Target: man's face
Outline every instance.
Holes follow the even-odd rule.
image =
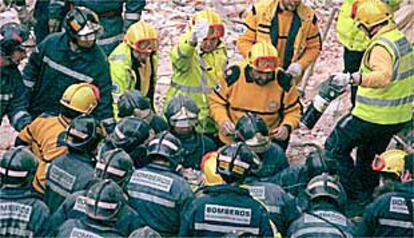
[[[96,35],[97,34],[93,33],[86,36],[83,36],[77,37],[77,45],[81,48],[89,49],[94,47],[94,46],[96,42]]]
[[[301,1],[302,0],[282,0],[282,3],[286,10],[291,11],[292,11],[296,10],[299,5],[300,5]]]
[[[262,72],[255,69],[252,69],[251,73],[251,77],[254,79],[255,83],[261,86],[263,86],[267,84],[269,82],[273,80],[274,80],[275,74],[274,72]]]
[[[19,65],[21,61],[25,58],[26,58],[26,52],[23,50],[17,50],[13,52],[10,58],[11,58],[11,60],[15,65]]]
[[[133,56],[139,61],[137,62],[144,63],[145,63],[148,58],[150,57],[151,53],[149,52],[138,52],[134,50],[133,52]]]
[[[203,52],[207,52],[207,53],[212,51],[216,49],[220,42],[220,39],[218,38],[214,38],[210,39],[204,39],[202,42],[200,47]]]

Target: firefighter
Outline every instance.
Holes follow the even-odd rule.
[[[248,58],[239,64],[231,67],[227,70],[225,78],[220,78],[218,83],[214,90],[209,96],[209,100],[211,115],[220,129],[219,139],[225,143],[230,143],[231,137],[235,132],[235,128],[234,124],[247,112],[251,112],[258,115],[263,118],[269,128],[272,140],[286,150],[290,136],[291,131],[298,126],[301,113],[301,106],[299,102],[299,95],[297,89],[291,85],[292,79],[289,74],[278,68],[278,51],[269,43],[263,42],[259,42],[252,47]]]
[[[163,236],[172,236],[178,234],[180,223],[180,218],[186,210],[186,206],[190,203],[194,196],[190,187],[182,176],[176,172],[177,168],[182,162],[181,148],[181,144],[178,138],[168,132],[162,132],[149,142],[147,150],[151,163],[140,169],[135,170],[127,186],[129,195],[131,196],[130,204],[135,209],[142,219],[143,223],[155,230]]]
[[[80,0],[69,0],[71,8],[79,6],[83,6],[92,10],[98,15],[104,31],[98,38],[97,43],[104,51],[106,55],[109,55],[123,39],[123,33],[134,23],[138,22],[141,18],[141,14],[146,4],[146,0],[132,0],[110,1],[103,1]]]
[[[84,219],[71,219],[62,224],[58,229],[56,237],[113,237],[117,238],[123,237],[121,231],[117,229],[115,225],[119,217],[119,213],[122,207],[126,202],[122,190],[114,181],[107,179],[108,180],[103,180],[95,184],[88,190],[86,202],[86,211],[87,217]]]
[[[70,85],[65,91],[60,101],[61,107],[61,112],[56,116],[48,113],[44,113],[37,118],[23,129],[18,135],[15,142],[16,145],[28,145],[31,149],[39,158],[40,162],[34,181],[34,187],[39,193],[44,193],[46,174],[46,168],[52,160],[67,152],[67,148],[62,142],[64,135],[64,133],[69,126],[71,120],[82,114],[90,114],[98,104],[99,98],[99,91],[94,85],[86,83]]]
[[[270,140],[269,135],[268,128],[266,124],[263,119],[259,116],[255,114],[248,112],[239,119],[236,124],[235,129],[235,141],[242,141],[254,152],[258,155],[263,165],[258,176],[265,179],[274,175],[288,167],[289,165],[287,158],[282,148],[278,145]]]
[[[182,219],[179,236],[181,237],[222,236],[229,234],[237,236],[252,236],[269,237],[273,236],[273,231],[271,225],[269,216],[265,208],[257,201],[250,196],[248,190],[239,187],[250,171],[258,168],[260,162],[258,158],[244,143],[240,142],[231,145],[227,145],[219,149],[217,157],[217,172],[222,177],[224,184],[210,186],[204,189],[205,196],[200,197],[194,200],[188,208]]]
[[[391,9],[384,3],[378,0],[363,1],[358,7],[355,18],[358,23],[358,27],[370,38],[370,43],[363,58],[360,70],[352,74],[337,73],[333,75],[333,79],[339,86],[349,84],[358,86],[355,105],[351,112],[340,120],[325,142],[325,147],[338,161],[338,172],[349,199],[354,200],[353,204],[357,204],[362,208],[367,202],[378,182],[378,175],[373,172],[370,165],[376,154],[381,154],[386,148],[393,135],[397,133],[412,120],[412,104],[414,97],[413,85],[414,81],[414,52],[404,34],[398,30],[393,22]],[[357,148],[356,167],[350,155],[353,148]],[[354,212],[359,213],[357,207]]]
[[[2,38],[0,41],[0,76],[1,80],[0,95],[0,126],[3,117],[7,115],[13,127],[18,131],[31,122],[32,119],[29,113],[27,112],[25,102],[22,98],[24,94],[22,93],[25,89],[18,66],[22,60],[27,56],[25,50],[22,46],[22,43],[27,40],[29,33],[28,29],[25,26],[14,23],[10,23],[1,27],[0,32]]]
[[[362,30],[358,28],[358,25],[355,19],[356,12],[362,1],[366,0],[347,0],[343,2],[340,10],[336,27],[337,33],[337,38],[339,42],[343,45],[344,51],[343,55],[344,69],[343,71],[346,73],[353,73],[359,71],[359,70],[364,53],[369,44],[370,40],[368,36]],[[383,0],[393,9],[399,8],[398,7],[400,0]],[[355,102],[356,92],[358,87],[354,84],[351,88],[351,102],[354,107]]]
[[[121,118],[125,117],[132,116],[145,120],[150,126],[154,133],[157,134],[163,131],[168,130],[168,125],[166,121],[160,116],[155,113],[152,108],[150,102],[148,98],[143,96],[141,92],[137,90],[130,90],[121,95],[118,101],[118,116]]]
[[[414,179],[413,181],[414,167],[414,154],[407,155],[404,151],[398,150],[384,151],[384,153],[373,161],[374,170],[380,173],[382,178],[387,177],[392,179],[394,183],[393,189],[376,198],[373,202],[366,207],[362,221],[358,227],[358,235],[362,236],[403,237],[414,237],[413,219]]]
[[[127,236],[138,228],[143,227],[141,223],[141,219],[131,206],[128,205],[129,196],[126,191],[126,186],[134,170],[131,158],[122,149],[115,149],[107,152],[98,158],[95,169],[95,176],[96,182],[106,179],[112,180],[120,186],[123,190],[124,197],[127,199],[127,203],[122,206],[116,221],[115,227],[123,236]],[[68,196],[56,212],[51,217],[50,227],[52,231],[57,228],[67,220],[72,219],[81,219],[86,217],[86,203],[88,190],[82,190]]]
[[[46,187],[44,200],[53,214],[68,195],[74,192],[85,189],[91,186],[93,182],[93,177],[95,165],[95,157],[96,147],[103,137],[102,130],[97,122],[93,117],[85,115],[86,116],[80,116],[72,120],[66,133],[63,140],[68,149],[68,152],[58,157],[51,162],[47,169],[45,187]]]
[[[326,173],[313,177],[307,186],[306,191],[311,201],[310,206],[302,215],[302,216],[292,223],[288,231],[288,237],[353,237],[355,234],[355,228],[353,224],[342,212],[342,207],[346,200],[346,196],[342,186],[337,180]]]
[[[101,28],[97,15],[90,10],[82,7],[77,7],[69,12],[64,19],[64,24],[65,32],[52,34],[41,43],[38,46],[31,55],[28,62],[23,71],[23,81],[25,85],[29,89],[27,94],[25,94],[25,99],[29,105],[29,112],[34,118],[45,112],[57,112],[59,107],[59,99],[67,87],[72,84],[82,82],[86,82],[96,85],[99,89],[101,97],[99,105],[95,110],[94,115],[104,126],[106,130],[110,133],[114,125],[112,105],[112,97],[111,92],[112,86],[109,73],[109,66],[105,56],[100,48],[95,44],[97,35]]]
[[[49,210],[38,194],[32,189],[31,184],[38,164],[35,155],[25,148],[21,146],[9,150],[5,152],[0,160],[0,222],[0,237],[40,237],[44,235],[46,231],[46,226],[49,216]]]
[[[149,126],[144,120],[134,117],[126,117],[121,120],[116,126],[114,132],[110,136],[109,140],[107,140],[103,143],[99,149],[99,154],[102,155],[107,151],[117,148],[119,148],[127,152],[134,162],[134,166],[139,169],[149,163],[146,153],[147,142],[151,140],[154,135],[151,135]]]
[[[200,170],[200,163],[203,156],[208,152],[216,150],[217,148],[213,140],[202,134],[197,133],[195,129],[198,122],[198,115],[200,111],[196,103],[189,97],[181,95],[177,95],[172,98],[167,107],[164,113],[169,125],[171,133],[175,135],[181,141],[183,152],[182,150],[184,160],[182,164],[184,168],[190,168],[196,170]]]
[[[305,163],[301,165],[293,165],[281,171],[275,175],[268,179],[268,181],[276,184],[281,186],[284,190],[292,195],[292,196],[297,197],[304,192],[309,181],[315,176],[325,172],[330,174],[333,177],[336,173],[335,169],[336,167],[336,161],[329,158],[325,151],[314,150],[309,153],[306,157]]]
[[[192,24],[187,32],[181,37],[177,46],[170,52],[170,57],[173,67],[173,74],[170,87],[167,92],[164,108],[166,108],[173,97],[179,94],[191,97],[200,109],[199,118],[199,122],[196,128],[197,132],[202,133],[213,138],[216,136],[217,132],[216,126],[210,115],[208,104],[208,95],[217,83],[217,78],[224,77],[224,70],[227,63],[226,48],[223,39],[225,31],[225,27],[219,15],[211,9],[207,8],[197,12],[193,18]]]
[[[154,105],[154,95],[157,77],[158,61],[158,53],[159,41],[156,29],[151,25],[142,20],[130,26],[124,37],[124,41],[116,47],[108,57],[110,65],[111,78],[113,85],[113,89],[112,93],[114,101],[113,107],[115,115],[119,114],[117,104],[120,96],[129,90],[139,90],[142,94],[150,99],[152,105]]]
[[[244,27],[244,31],[237,41],[237,47],[239,51],[245,58],[249,58],[249,52],[255,43],[260,42],[265,42],[270,43],[278,49],[280,60],[277,64],[289,73],[297,83],[301,78],[304,71],[309,65],[317,59],[322,47],[322,43],[316,16],[313,10],[307,6],[300,0],[278,0],[274,1],[260,1],[252,7],[245,17]]]

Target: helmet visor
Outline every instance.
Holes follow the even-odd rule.
[[[263,56],[265,57],[260,57],[256,58],[253,62],[253,66],[256,70],[261,71],[276,71],[277,65],[277,58],[273,56]]]
[[[135,45],[135,49],[137,52],[144,53],[149,53],[157,51],[159,47],[159,43],[157,38],[145,38],[147,39],[142,39],[137,41],[134,45]]]
[[[260,133],[257,133],[255,136],[250,139],[246,140],[245,143],[248,147],[256,153],[262,153],[266,151],[269,147],[270,143],[270,140],[268,136],[264,136]]]
[[[214,24],[209,26],[209,30],[208,32],[207,39],[220,38],[224,36],[225,32],[225,28],[223,24]]]

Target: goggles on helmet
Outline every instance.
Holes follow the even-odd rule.
[[[223,24],[213,24],[209,26],[209,30],[208,32],[207,39],[209,39],[220,38],[224,36],[225,32],[225,28]]]
[[[385,167],[386,166],[385,161],[381,156],[376,156],[372,162],[371,166],[373,170],[377,172],[381,172]]]
[[[253,62],[253,66],[256,70],[261,71],[268,71],[268,70],[272,71],[276,71],[277,65],[277,57],[271,56],[262,56],[264,57],[259,57],[254,60]]]
[[[150,53],[158,50],[159,46],[159,43],[157,38],[145,38],[147,39],[142,39],[137,41],[134,45],[135,45],[135,50],[141,53]]]
[[[193,112],[185,107],[181,107],[181,109],[175,114],[171,116],[169,120],[170,124],[174,127],[191,127],[196,125],[198,118],[198,117],[197,113]]]
[[[252,138],[244,141],[244,142],[250,149],[256,153],[262,153],[269,149],[270,144],[270,140],[268,136],[264,136],[260,133],[256,133],[256,135]]]

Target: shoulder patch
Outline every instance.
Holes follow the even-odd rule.
[[[227,84],[228,88],[230,86],[238,80],[240,76],[240,67],[236,65],[232,65],[234,66],[230,66],[225,72],[225,77]]]

